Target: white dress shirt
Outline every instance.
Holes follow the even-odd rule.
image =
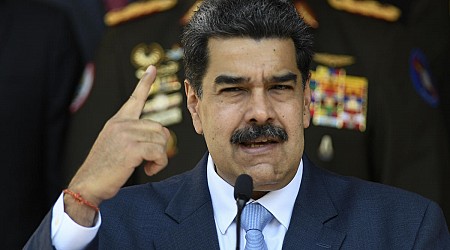
[[[223,180],[215,171],[214,164],[209,154],[207,164],[207,178],[209,189],[211,195],[215,221],[218,237],[220,249],[236,249],[236,224],[234,220],[237,212],[236,202],[234,199],[234,187]],[[256,201],[263,206],[274,215],[274,219],[264,228],[263,233],[269,250],[282,249],[282,245],[285,234],[289,226],[293,208],[300,187],[303,170],[303,163],[301,162],[297,172],[293,180],[284,188],[269,193]],[[62,193],[54,206],[52,211],[51,232],[52,242],[56,249],[61,250],[76,250],[85,248],[93,239],[96,235],[101,224],[101,214],[99,213],[95,227],[83,227],[72,220],[64,211],[63,195]],[[245,241],[245,230],[241,231],[241,249],[244,249]],[[284,197],[290,197],[288,200]],[[253,199],[248,202],[254,202]]]
[[[303,162],[301,162],[294,178],[289,184],[280,190],[272,191],[256,201],[267,209],[274,217],[263,230],[264,237],[269,250],[277,250],[282,248],[284,237],[288,229],[295,201],[300,188],[303,170]],[[237,212],[236,202],[234,199],[234,187],[229,184],[220,177],[216,172],[211,156],[208,156],[207,171],[208,185],[211,196],[220,249],[236,249],[236,226],[235,219]],[[244,249],[245,243],[245,231],[241,229],[240,249]],[[255,202],[252,198],[249,202]]]
[[[84,249],[95,237],[97,233],[101,223],[101,215],[99,211],[97,222],[93,227],[85,227],[78,224],[72,220],[64,210],[64,194],[62,193],[53,207],[52,211],[51,232],[51,236],[53,245],[56,249],[61,250],[77,250]]]

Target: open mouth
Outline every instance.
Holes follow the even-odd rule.
[[[256,148],[266,146],[266,145],[278,143],[278,141],[274,139],[266,138],[264,139],[260,139],[253,141],[244,142],[240,143],[243,146],[252,148]]]

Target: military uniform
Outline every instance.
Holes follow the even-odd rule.
[[[449,155],[448,134],[442,111],[448,101],[442,99],[449,97],[441,90],[450,84],[448,76],[448,54],[449,48],[448,1],[436,1],[418,0],[398,5],[395,2],[373,5],[374,1],[348,1],[326,0],[322,1],[308,1],[311,16],[314,16],[318,24],[314,31],[316,53],[313,64],[311,86],[313,90],[312,117],[312,126],[305,131],[305,151],[316,164],[345,175],[350,175],[399,187],[415,192],[439,202],[444,209],[448,221],[450,217]]]
[[[90,62],[93,58],[96,49],[101,38],[104,27],[103,16],[105,11],[102,2],[103,0],[34,0],[52,4],[66,11],[69,18],[70,18],[82,55],[83,62]]]
[[[129,97],[148,65],[152,64],[156,66],[158,71],[157,79],[150,93],[149,99],[143,111],[142,118],[155,120],[166,126],[172,132],[167,152],[169,156],[169,164],[162,172],[153,177],[147,177],[144,173],[142,168],[138,168],[134,175],[130,179],[128,184],[159,180],[190,169],[196,164],[204,153],[206,149],[202,136],[195,133],[189,113],[186,107],[184,92],[184,74],[182,62],[182,50],[179,44],[184,18],[188,18],[194,7],[194,1],[151,0],[153,1],[137,1],[129,4],[122,9],[109,11],[104,18],[108,26],[97,53],[95,61],[95,74],[93,86],[80,86],[80,93],[74,102],[72,119],[65,157],[66,177],[68,181],[83,162],[95,139],[106,121],[113,116]]]

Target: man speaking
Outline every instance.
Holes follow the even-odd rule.
[[[120,189],[138,165],[143,162],[146,173],[151,176],[164,168],[168,161],[165,148],[169,135],[167,129],[153,121],[139,118],[156,73],[155,68],[150,66],[128,101],[107,123],[99,135],[88,157],[25,248],[84,249],[235,249],[450,249],[450,238],[441,209],[435,203],[417,195],[391,187],[333,174],[316,167],[304,154],[304,128],[308,128],[310,119],[309,106],[311,99],[309,83],[309,67],[312,55],[309,29],[288,0],[205,0],[186,27],[182,37],[186,73],[185,88],[187,103],[196,132],[204,137],[208,151],[193,170],[160,182]],[[236,218],[237,208],[233,190],[237,177],[245,173],[252,178],[253,189],[240,217]]]

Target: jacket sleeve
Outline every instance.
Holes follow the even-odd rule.
[[[53,245],[52,240],[51,233],[52,211],[51,209],[42,221],[39,226],[30,238],[22,250],[35,250],[37,249],[42,250],[46,250],[57,249]],[[85,249],[90,250],[98,249],[98,237],[97,235]]]
[[[41,249],[39,250],[55,249],[52,244],[51,233],[51,226],[52,214],[51,210],[50,210],[45,217],[37,229],[33,234],[26,244],[23,249],[26,250],[30,250]]]

